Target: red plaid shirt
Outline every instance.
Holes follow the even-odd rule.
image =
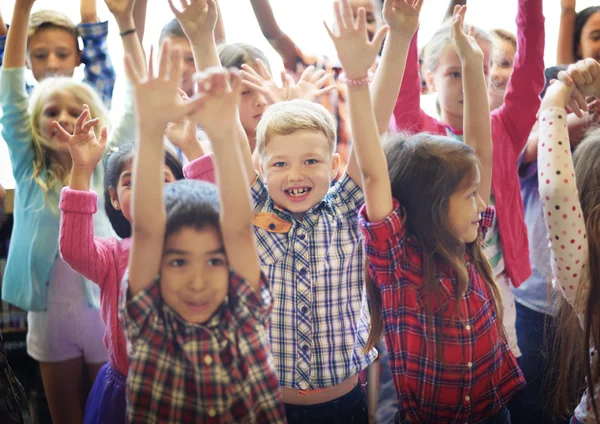
[[[359,212],[359,221],[365,237],[365,249],[369,264],[369,274],[381,292],[385,336],[400,409],[412,423],[475,423],[488,417],[505,406],[512,395],[524,386],[524,378],[509,347],[499,334],[497,313],[492,298],[482,278],[467,258],[469,286],[460,307],[461,321],[453,320],[451,325],[447,325],[454,310],[456,279],[455,273],[447,267],[437,265],[443,302],[433,310],[443,308],[444,322],[430,329],[422,284],[422,250],[417,239],[406,232],[399,202],[394,201],[395,210],[383,221],[374,223],[368,222],[365,206]],[[494,209],[488,207],[481,220],[481,240],[494,218]],[[442,337],[443,363],[439,361],[435,351],[437,337]]]
[[[271,305],[271,298],[265,276],[261,280],[262,299],[247,283],[234,273],[230,273],[228,297],[215,315],[203,324],[191,324],[184,321],[162,301],[158,280],[131,299],[127,295],[127,276],[124,280],[120,303],[120,311],[129,344],[130,371],[127,380],[128,422],[133,423],[285,423],[285,412],[271,353],[267,328]]]

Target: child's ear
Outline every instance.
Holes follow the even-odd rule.
[[[436,92],[434,76],[432,72],[428,71],[426,71],[425,76],[425,81],[428,89],[430,93],[432,93]]]
[[[266,181],[264,173],[264,169],[263,164],[261,160],[258,160],[258,168],[261,180],[264,181]]]
[[[81,65],[81,57],[82,53],[80,50],[77,56],[76,64],[76,68],[77,67]]]
[[[111,203],[114,209],[117,210],[121,210],[121,208],[116,191],[114,188],[115,187],[110,186],[109,189],[110,199],[111,197]]]
[[[332,160],[331,177],[332,181],[333,180],[337,177],[339,169],[341,159],[339,154],[334,152]]]

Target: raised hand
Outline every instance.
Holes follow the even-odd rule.
[[[119,20],[129,19],[133,19],[133,11],[135,0],[105,0],[105,3],[110,12],[111,12],[119,24]]]
[[[214,67],[195,75],[194,78],[198,84],[198,92],[204,97],[204,107],[199,111],[190,116],[190,120],[194,121],[206,130],[210,138],[212,134],[220,131],[225,126],[235,125],[239,120],[237,105],[241,94],[242,86],[240,73],[236,70],[229,70]]]
[[[456,6],[454,10],[453,20],[451,26],[451,40],[462,62],[475,59],[483,62],[483,53],[474,36],[474,27],[471,27],[467,35],[464,30],[464,18],[467,10],[467,6]]]
[[[129,55],[125,57],[125,72],[135,88],[138,117],[145,127],[150,127],[154,128],[162,134],[168,123],[184,118],[200,109],[205,99],[198,94],[188,101],[183,101],[178,94],[178,85],[182,74],[181,54],[180,49],[172,49],[167,39],[162,46],[160,54],[158,74],[154,75],[153,53],[151,49],[147,76],[140,76],[135,67]]]
[[[571,10],[575,11],[576,5],[576,0],[561,0],[561,6],[562,10]]]
[[[579,117],[583,117],[583,111],[589,111],[589,106],[586,97],[598,97],[600,94],[600,65],[593,59],[589,58],[580,61],[575,64],[570,65],[567,71],[561,71],[558,75],[558,80],[569,88],[568,97],[565,101],[569,109]],[[563,93],[567,90],[563,90],[558,92]]]
[[[400,33],[408,37],[412,37],[416,31],[419,24],[419,17],[423,2],[423,0],[385,0],[383,7],[383,17],[391,32]]]
[[[369,68],[372,66],[375,59],[380,50],[387,31],[387,26],[380,28],[373,38],[373,41],[369,41],[366,28],[366,13],[364,8],[359,9],[356,19],[353,18],[352,9],[348,0],[336,0],[334,3],[334,9],[335,23],[338,30],[339,34],[335,34],[324,21],[326,30],[334,43],[343,69],[348,78],[353,79],[358,79],[367,77]]]
[[[218,15],[217,7],[214,0],[180,0],[182,8],[180,11],[174,4],[172,0],[168,0],[169,5],[175,16],[192,45],[207,39],[214,37],[214,31]]]
[[[258,71],[246,64],[242,64],[242,84],[246,87],[257,91],[263,95],[269,104],[273,104],[281,101],[297,99],[302,99],[314,101],[323,95],[337,88],[331,82],[330,76],[323,70],[316,70],[314,66],[310,66],[305,69],[297,83],[293,79],[289,74],[284,71],[281,74],[283,85],[279,86],[273,79],[267,68],[261,60],[257,58],[256,63]]]
[[[53,121],[53,126],[58,132],[60,140],[68,143],[71,156],[74,168],[86,168],[92,171],[102,159],[106,147],[107,139],[107,130],[105,126],[101,130],[99,140],[97,140],[96,135],[93,129],[99,122],[99,118],[91,119],[90,112],[88,106],[84,104],[84,109],[77,120],[75,126],[73,134],[71,134],[62,127],[57,121]]]

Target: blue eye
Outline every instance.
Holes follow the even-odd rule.
[[[277,162],[276,162],[271,165],[274,167],[282,167],[286,166],[286,163],[281,161]]]
[[[453,72],[448,75],[452,78],[461,78],[461,74],[458,72]]]
[[[309,159],[304,162],[308,165],[313,165],[318,163],[318,160],[314,159]]]

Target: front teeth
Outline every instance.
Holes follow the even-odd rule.
[[[287,191],[293,196],[300,196],[305,194],[310,190],[307,188],[303,188],[299,189],[292,189]]]

